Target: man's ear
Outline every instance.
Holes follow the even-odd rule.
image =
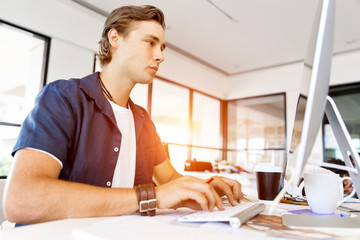
[[[120,36],[117,30],[115,29],[111,29],[110,31],[109,29],[108,35],[108,39],[110,44],[113,48],[117,48],[119,46],[119,42]]]

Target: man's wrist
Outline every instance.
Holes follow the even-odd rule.
[[[142,216],[154,216],[156,213],[156,205],[157,207],[156,200],[156,196],[155,189],[154,185],[151,183],[149,184],[144,184],[136,186],[135,189],[137,195],[139,206],[139,212],[140,212]]]

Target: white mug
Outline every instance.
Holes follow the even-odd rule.
[[[338,206],[350,198],[355,194],[355,188],[350,195],[344,198],[343,189],[343,181],[351,178],[347,177],[340,178],[337,174],[331,173],[305,173],[304,183],[305,187],[306,198],[311,209],[314,213],[325,214],[332,214]]]

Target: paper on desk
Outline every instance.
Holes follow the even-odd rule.
[[[224,239],[227,239],[229,235],[230,236],[236,237],[238,240],[240,235],[244,239],[259,239],[264,240],[268,234],[263,232],[259,232],[243,228],[232,228],[226,223],[219,223],[209,222],[201,225],[199,228],[204,231],[221,236],[223,240]]]
[[[276,238],[291,239],[309,239],[339,239],[337,238],[346,239],[359,239],[360,233],[360,229],[338,228],[331,229],[327,228],[318,228],[296,229],[292,229],[282,225],[282,214],[288,214],[292,211],[311,211],[309,206],[296,205],[290,204],[280,203],[277,208],[276,211],[270,214],[268,210],[271,203],[266,203],[267,209],[262,213],[246,223],[242,228],[246,229],[250,229],[267,234],[264,239],[268,239],[272,237]]]
[[[178,239],[190,239],[193,237],[201,239],[203,235],[191,228],[186,229],[186,228],[179,227],[169,224],[165,224],[154,217],[151,218],[147,217],[132,218],[134,217],[120,217],[115,220],[97,223],[87,227],[76,229],[74,229],[72,233],[73,239],[80,240],[115,240],[123,238],[124,239],[157,239],[161,240]],[[216,239],[210,234],[205,234],[205,238]]]
[[[358,199],[352,199],[349,201],[345,202],[338,207],[339,210],[355,213],[359,213],[360,211],[360,200]]]
[[[172,239],[170,240],[184,239],[188,240],[195,239],[218,240],[223,238],[227,228],[230,232],[225,235],[227,240],[238,240],[240,236],[248,236],[252,239],[263,239],[264,234],[242,229],[236,229],[239,231],[232,231],[229,224],[218,223],[209,225],[200,223],[179,223],[175,220],[186,213],[179,211],[168,212],[166,213],[159,211],[159,214],[153,217],[147,217],[136,215],[127,215],[100,221],[95,223],[90,226],[74,229],[72,232],[73,239],[78,240],[118,240],[119,238],[132,239],[142,239],[146,236],[147,239],[166,240]],[[189,211],[186,212],[188,215]]]
[[[282,224],[282,217],[273,215],[259,215],[254,218],[246,223],[245,226],[246,228],[265,233],[269,236],[272,236],[285,239],[313,240],[328,239],[336,239],[341,235],[329,233],[325,231],[320,231],[317,229],[292,229],[287,227]]]

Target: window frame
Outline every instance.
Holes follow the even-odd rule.
[[[46,85],[47,81],[47,77],[48,71],[49,61],[51,42],[51,38],[38,32],[32,30],[12,23],[4,20],[0,18],[0,26],[2,25],[6,25],[10,27],[12,29],[17,30],[21,32],[25,32],[25,34],[32,34],[33,38],[38,38],[44,41],[44,49],[42,67],[41,72],[40,83],[40,87],[39,91]],[[5,126],[16,127],[21,128],[21,124],[5,121],[0,121],[0,126]],[[1,180],[2,179],[6,179],[7,177],[8,176],[2,175],[0,175]]]
[[[288,146],[287,142],[288,138],[287,125],[287,105],[286,92],[281,92],[277,93],[260,95],[242,98],[238,98],[229,100],[226,101],[226,109],[224,118],[226,118],[226,130],[224,131],[226,134],[226,144],[224,140],[224,144],[226,148],[226,153],[233,152],[241,152],[245,151],[249,152],[260,151],[283,151],[285,152],[284,161],[287,162],[287,158]],[[228,135],[227,137],[228,117],[228,104],[232,102],[235,102],[241,100],[250,100],[260,98],[272,97],[275,96],[283,96],[284,102],[284,123],[285,121],[284,130],[284,137],[285,137],[284,141],[285,145],[284,148],[271,148],[273,147],[268,148],[264,148],[254,149],[250,148],[242,149],[231,149],[227,148],[227,141]],[[227,160],[227,157],[223,159]]]
[[[338,96],[342,96],[355,93],[360,94],[360,80],[356,82],[354,82],[348,83],[330,86],[329,89],[328,95],[333,98],[337,97]],[[325,112],[324,115],[321,127],[322,133],[322,141],[323,157],[323,161],[325,161],[329,158],[326,153],[326,147],[325,129],[325,125],[329,124],[329,122],[327,118]]]
[[[155,79],[163,81],[189,90],[189,127],[192,131],[193,121],[193,99],[194,93],[201,94],[205,96],[219,101],[220,105],[220,124],[219,128],[220,134],[220,138],[224,140],[224,131],[223,133],[224,125],[223,119],[224,112],[224,108],[222,107],[226,101],[219,98],[203,92],[201,91],[187,86],[170,80],[161,76],[155,75]],[[174,143],[168,142],[164,142],[164,144],[178,146],[182,146],[187,147],[188,151],[188,160],[192,159],[192,148],[196,148],[214,150],[219,150],[222,154],[222,159],[225,159],[226,155],[226,149],[224,149],[225,144],[223,144],[217,148],[213,147],[199,146],[192,144],[192,133],[189,137],[187,144]],[[147,110],[151,118],[152,100],[148,102],[148,108]],[[149,86],[149,93],[148,95],[150,100],[152,99],[152,82]]]
[[[0,25],[4,24],[16,29],[32,34],[33,34],[33,37],[38,38],[44,40],[45,44],[44,48],[43,63],[41,75],[42,81],[42,87],[46,85],[47,84],[47,80],[49,61],[51,45],[51,37],[45,35],[38,32],[12,23],[4,20],[0,18]]]

